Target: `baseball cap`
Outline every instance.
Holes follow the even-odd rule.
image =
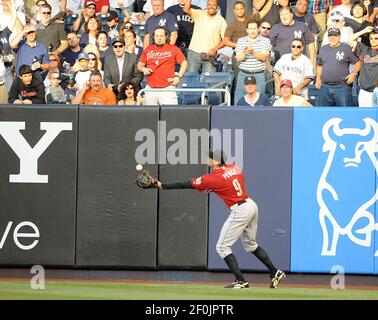
[[[24,28],[24,30],[23,30],[25,34],[27,34],[31,32],[35,32],[37,29],[35,25],[31,23],[28,23]]]
[[[117,19],[118,17],[118,15],[116,11],[109,11],[109,12],[106,17],[106,20],[109,21],[114,20],[112,19]]]
[[[84,59],[89,60],[89,57],[87,53],[81,52],[83,53],[80,53],[77,59],[78,60]]]
[[[335,11],[330,14],[330,18],[333,19],[344,20],[344,18],[343,14],[339,11]]]
[[[337,28],[330,28],[328,31],[328,36],[333,36],[331,35],[336,36],[340,36],[340,30]]]
[[[115,37],[114,39],[113,37],[111,44],[113,45],[118,42],[123,43],[121,44],[125,45],[125,42],[123,38],[119,37]]]
[[[245,85],[250,84],[256,84],[256,80],[254,76],[246,76],[244,79],[244,83]]]
[[[227,160],[227,155],[224,151],[220,149],[217,149],[213,151],[210,150],[208,153],[208,157],[213,160],[220,162],[222,164],[224,164]]]
[[[85,7],[87,7],[91,5],[96,6],[96,3],[93,1],[87,1],[85,5]]]
[[[287,79],[285,79],[281,81],[280,87],[284,86],[284,85],[288,86],[292,88],[293,86],[291,80]]]

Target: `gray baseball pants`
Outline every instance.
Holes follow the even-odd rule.
[[[245,203],[240,205],[236,204],[230,207],[230,215],[223,225],[216,247],[218,253],[222,259],[232,253],[231,246],[241,237],[243,248],[248,252],[253,252],[257,249],[258,245],[256,241],[257,226],[258,220],[258,208],[256,204],[252,199],[248,198]]]

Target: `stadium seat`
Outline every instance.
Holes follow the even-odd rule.
[[[233,72],[229,71],[224,71],[226,72],[211,72],[213,73],[206,72],[201,74],[200,78],[200,82],[205,83],[219,83],[224,81],[229,87],[230,90],[231,88],[234,76]]]
[[[182,85],[186,84],[199,83],[200,77],[198,72],[186,72],[182,78],[181,78],[180,82]]]
[[[137,35],[143,39],[145,35],[145,25],[142,25],[134,24],[133,27],[134,30]]]
[[[182,92],[182,91],[177,93],[178,97],[178,100],[179,104],[184,105],[196,105],[201,104],[201,99],[202,91],[194,92]],[[180,83],[178,87],[179,88],[197,88],[195,89],[208,88],[210,84],[204,83],[198,83],[192,82],[194,83]]]
[[[218,85],[223,82],[226,84],[223,86],[218,86],[218,88],[224,88],[227,86],[230,91],[231,91],[234,76],[233,72],[229,71],[225,71],[223,72],[211,72],[213,73],[206,72],[201,74],[200,79],[200,83],[208,83],[210,87]],[[217,105],[221,104],[224,99],[224,94],[222,93],[214,92],[212,93],[208,93],[208,104],[213,105]]]
[[[73,15],[66,15],[64,21],[64,26],[66,33],[72,32],[72,29],[74,21],[77,19],[77,15],[75,14],[71,14]]]
[[[314,84],[310,84],[308,87],[308,94],[309,102],[314,106],[319,106],[319,98],[320,90],[317,89]]]

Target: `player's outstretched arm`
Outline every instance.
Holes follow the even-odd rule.
[[[190,180],[189,181],[183,182],[165,183],[161,183],[159,180],[158,183],[158,188],[161,189],[194,189]]]

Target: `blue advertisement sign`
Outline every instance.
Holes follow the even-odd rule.
[[[331,272],[336,269],[350,273],[363,273],[368,274],[377,272],[377,246],[378,222],[375,210],[378,192],[377,187],[377,152],[378,136],[377,109],[341,108],[321,108],[301,109],[297,108],[294,113],[293,124],[293,160],[292,199],[291,268],[292,272]]]

